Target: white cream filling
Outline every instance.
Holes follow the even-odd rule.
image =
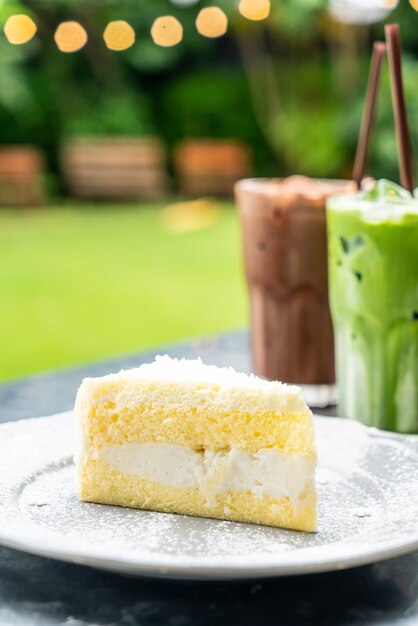
[[[315,459],[299,455],[285,455],[278,449],[263,449],[256,453],[235,449],[215,452],[210,450],[198,451],[180,445],[163,443],[144,443],[140,444],[111,445],[100,449],[97,454],[98,458],[122,472],[164,485],[181,488],[198,488],[205,497],[209,507],[216,506],[216,496],[222,492],[249,491],[255,496],[261,498],[265,496],[275,499],[287,497],[296,505],[304,490],[313,482],[316,463]]]

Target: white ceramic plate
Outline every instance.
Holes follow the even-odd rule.
[[[208,579],[249,578],[327,571],[378,561],[418,549],[418,438],[390,435],[341,419],[315,417],[319,458],[318,482],[319,494],[319,532],[312,534],[230,522],[126,509],[78,502],[74,492],[72,456],[73,442],[71,413],[0,425],[0,544],[35,554],[129,574]]]

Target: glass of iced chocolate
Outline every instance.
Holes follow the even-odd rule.
[[[239,181],[234,188],[242,227],[244,248],[244,262],[250,300],[252,357],[256,374],[269,379],[312,386],[305,390],[307,401],[313,406],[323,406],[335,402],[334,342],[328,296],[326,215],[325,208],[327,199],[333,195],[354,192],[356,188],[352,181],[317,180],[298,176],[282,179],[250,179]]]
[[[336,339],[337,375],[341,415],[377,427],[405,433],[418,433],[418,200],[413,198],[409,192],[388,181],[380,180],[373,190],[359,193],[350,197],[333,197],[328,202],[330,297]]]

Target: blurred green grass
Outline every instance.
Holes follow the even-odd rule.
[[[174,235],[164,229],[161,218],[161,206],[110,206],[76,205],[24,212],[0,211],[0,379],[4,380],[48,369],[91,361],[166,343],[181,338],[203,335],[243,326],[246,321],[246,298],[241,266],[239,233],[235,211],[231,205],[223,204],[219,220],[207,229]]]

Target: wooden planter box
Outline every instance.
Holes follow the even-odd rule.
[[[40,150],[32,146],[0,146],[0,205],[5,206],[35,206],[45,203],[45,197],[44,178],[45,174],[45,163],[43,155]]]
[[[136,138],[122,137],[114,138],[98,137],[96,138],[82,138],[69,141],[62,147],[60,158],[62,172],[67,189],[72,196],[82,198],[123,200],[136,199],[155,199],[163,197],[167,194],[168,184],[165,162],[165,149],[159,138]]]
[[[177,145],[173,157],[174,166],[180,193],[189,196],[216,195],[232,195],[234,183],[239,179],[251,176],[252,170],[252,154],[250,148],[241,142],[232,140],[187,140]]]

